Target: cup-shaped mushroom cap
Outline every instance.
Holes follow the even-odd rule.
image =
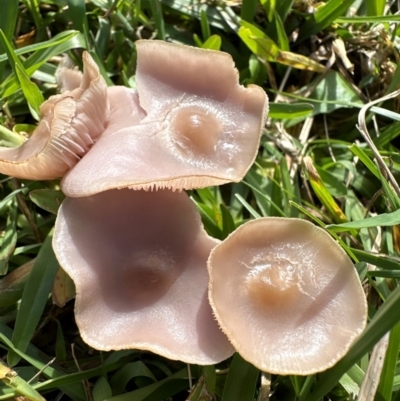
[[[108,116],[107,88],[104,80],[99,73],[98,67],[86,51],[83,56],[84,72],[81,77],[80,86],[76,88],[76,73],[70,85],[75,88],[60,95],[53,96],[43,103],[40,110],[42,119],[30,138],[18,148],[0,148],[0,173],[20,178],[37,180],[58,178],[64,175],[66,171],[76,164],[82,156],[86,153],[106,127]]]
[[[138,59],[136,80],[141,108],[146,112],[146,117],[137,124],[120,130],[108,129],[85,157],[63,180],[63,191],[69,196],[86,196],[109,189],[127,187],[135,189],[166,188],[177,190],[197,188],[241,180],[253,162],[256,155],[267,108],[267,97],[262,88],[252,85],[246,88],[238,84],[238,74],[230,55],[222,52],[200,49],[158,41],[136,41]],[[109,156],[102,161],[102,169],[98,168],[98,159],[107,151]]]
[[[220,362],[233,354],[233,347],[218,326],[208,301],[207,292],[208,281],[207,260],[212,248],[219,242],[206,234],[195,206],[184,192],[176,193],[169,191],[149,192],[124,189],[107,191],[90,197],[68,198],[62,204],[57,218],[53,242],[53,246],[60,264],[76,284],[75,317],[83,340],[91,346],[100,350],[115,350],[133,348],[152,351],[169,358],[181,360],[188,363],[209,364]]]
[[[307,375],[327,369],[343,357],[355,339],[365,327],[367,314],[366,301],[360,281],[352,262],[338,244],[323,230],[304,220],[285,218],[264,218],[245,223],[212,251],[208,263],[210,278],[209,299],[220,326],[240,354],[261,370],[277,374]]]

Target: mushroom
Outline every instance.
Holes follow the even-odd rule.
[[[100,350],[139,349],[152,351],[168,358],[181,360],[185,362],[205,365],[220,362],[233,354],[234,350],[214,319],[207,297],[208,274],[206,263],[211,250],[219,241],[208,236],[202,226],[200,217],[193,203],[184,192],[176,193],[166,190],[156,192],[134,191],[125,189],[107,191],[93,196],[80,198],[67,198],[61,206],[57,217],[53,242],[53,247],[60,264],[76,284],[75,317],[83,340],[91,346]]]
[[[101,76],[97,66],[89,54],[85,52],[83,56],[84,70],[79,87],[59,95],[53,96],[43,103],[40,109],[42,119],[30,138],[19,147],[15,148],[0,148],[0,173],[20,178],[37,180],[58,178],[78,162],[80,158],[86,153],[106,127],[108,116],[107,88],[104,80]],[[72,87],[76,86],[78,74],[76,72],[72,78]],[[66,85],[69,79],[65,77]]]
[[[288,218],[262,218],[245,223],[212,250],[208,263],[210,278],[209,299],[220,326],[242,357],[263,371],[276,374],[306,375],[325,370],[335,364],[347,351],[355,339],[365,327],[367,314],[367,304],[360,281],[351,261],[339,245],[323,230],[304,220]]]
[[[138,58],[136,81],[140,105],[135,104],[140,113],[145,113],[145,117],[135,124],[125,123],[125,128],[108,127],[90,151],[63,179],[62,190],[70,197],[87,196],[110,189],[128,187],[135,189],[167,188],[177,190],[197,188],[241,180],[255,159],[267,108],[267,98],[265,92],[259,87],[252,85],[246,88],[239,85],[237,71],[230,55],[220,52],[201,49],[158,41],[141,40],[136,42]],[[123,103],[119,101],[114,107],[119,108]],[[124,119],[120,118],[120,126],[124,126]]]

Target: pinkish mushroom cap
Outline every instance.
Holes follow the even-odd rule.
[[[234,350],[214,319],[207,297],[208,275],[206,263],[211,250],[219,241],[209,237],[203,229],[199,215],[194,205],[185,193],[175,193],[165,190],[156,193],[124,189],[107,191],[90,197],[66,199],[61,206],[57,219],[53,242],[54,250],[61,265],[76,284],[76,297],[75,316],[82,338],[92,347],[102,350],[137,348],[152,351],[169,358],[197,364],[214,364],[231,356]]]
[[[226,53],[200,49],[158,41],[137,41],[138,62],[136,79],[140,105],[137,110],[147,116],[135,125],[126,123],[123,129],[108,128],[96,144],[77,166],[66,175],[62,183],[63,191],[69,196],[77,197],[89,195],[113,188],[129,187],[134,189],[167,188],[178,190],[203,187],[241,180],[255,159],[267,109],[267,96],[261,88],[253,85],[246,88],[238,84],[238,74],[231,57]],[[124,103],[120,101],[115,107],[119,107]],[[109,121],[114,120],[112,113]]]
[[[210,278],[209,299],[220,326],[242,357],[264,371],[277,374],[307,375],[328,369],[344,356],[355,339],[365,327],[367,314],[366,299],[357,274],[351,261],[338,244],[323,230],[304,220],[279,218],[264,218],[245,223],[212,251],[208,262]]]
[[[106,127],[108,116],[107,88],[105,82],[99,73],[98,67],[86,51],[83,56],[84,68],[84,73],[81,77],[80,86],[76,88],[78,72],[73,75],[71,87],[76,89],[51,97],[41,105],[41,120],[30,138],[18,148],[0,148],[0,173],[20,178],[37,180],[58,178],[78,162],[80,158],[86,153]],[[70,81],[66,76],[65,85]]]

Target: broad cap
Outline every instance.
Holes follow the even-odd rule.
[[[298,219],[272,217],[253,220],[241,226],[212,251],[208,263],[210,278],[209,299],[220,326],[242,357],[264,371],[276,374],[308,375],[325,370],[333,365],[345,355],[351,345],[365,327],[367,315],[367,304],[361,284],[352,262],[339,245],[323,230],[306,221]]]
[[[152,351],[168,358],[203,365],[218,363],[232,355],[234,350],[213,316],[207,297],[208,275],[206,262],[211,250],[219,241],[208,236],[203,228],[200,217],[193,203],[186,194],[163,190],[156,192],[135,191],[125,189],[107,191],[93,196],[81,198],[67,198],[61,206],[57,217],[53,242],[53,247],[60,264],[76,284],[75,318],[83,340],[94,348],[101,350],[139,349]]]

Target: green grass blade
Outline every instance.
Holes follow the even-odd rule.
[[[349,222],[341,224],[333,225],[328,225],[327,228],[336,232],[341,232],[348,231],[352,229],[368,228],[382,226],[393,226],[400,223],[400,209],[394,212],[390,213],[383,213],[377,216],[372,217],[361,220]]]
[[[254,395],[257,382],[260,371],[251,364],[243,359],[238,353],[236,353],[230,366],[221,401],[254,401]]]
[[[268,114],[270,118],[279,119],[292,119],[297,118],[306,117],[312,114],[314,106],[308,103],[277,103],[271,102],[269,105],[269,114]]]
[[[34,52],[48,48],[53,48],[64,43],[73,38],[78,34],[78,31],[69,30],[61,33],[55,36],[49,40],[44,42],[37,43],[32,45],[26,46],[22,48],[14,50],[15,55],[22,55],[27,53]],[[0,57],[0,61],[6,61],[8,58],[7,54],[2,54]]]
[[[400,270],[400,263],[393,259],[389,259],[388,257],[381,255],[377,255],[356,249],[352,247],[352,251],[359,260],[373,265],[383,269],[392,270]]]
[[[56,190],[44,189],[38,189],[30,192],[29,195],[30,199],[38,206],[47,211],[56,215],[62,201],[65,199],[65,195],[60,191]]]
[[[378,342],[382,336],[390,330],[400,319],[400,286],[392,292],[377,312],[367,327],[348,352],[335,366],[320,374],[319,382],[317,382],[313,392],[308,396],[307,401],[318,401],[334,387],[342,375],[347,372],[350,368]]]
[[[57,366],[57,362],[49,365],[50,358],[41,351],[31,344],[28,345],[26,353],[24,353],[15,348],[10,339],[12,336],[12,330],[8,327],[0,323],[0,341],[26,361],[40,371],[45,376],[52,379],[64,377],[65,373]],[[81,383],[78,382],[67,386],[59,386],[60,390],[66,393],[72,399],[78,401],[85,401],[84,391]]]
[[[225,239],[228,235],[234,231],[236,227],[232,216],[229,210],[222,202],[220,206],[222,218],[222,239]]]
[[[43,26],[43,19],[40,13],[39,4],[39,0],[23,0],[33,18],[37,31],[39,32],[42,30]]]
[[[74,28],[84,34],[89,31],[88,20],[87,22],[85,0],[68,0],[68,13],[69,17],[72,22]]]
[[[103,401],[156,401],[163,400],[181,391],[187,387],[187,368],[185,368],[172,375],[158,382],[131,392],[121,395],[110,398]]]
[[[399,22],[400,20],[400,15],[388,15],[386,16],[363,16],[345,17],[341,17],[336,19],[335,22],[338,23],[353,23],[357,24],[362,23],[372,23],[370,24],[379,23],[384,23]]]
[[[240,15],[242,19],[246,21],[251,22],[253,21],[255,16],[258,2],[257,0],[243,0],[242,2],[241,9],[241,13]]]
[[[20,377],[19,377],[17,373],[4,365],[0,362],[0,378],[6,385],[14,390],[18,394],[24,396],[24,399],[35,401],[45,401],[45,399],[36,391],[24,380]]]
[[[30,76],[46,62],[53,57],[72,49],[79,48],[86,49],[86,44],[83,35],[79,34],[55,46],[51,46],[37,51],[33,54],[23,63],[26,70],[27,75]],[[10,96],[19,89],[19,85],[14,74],[5,80],[0,86],[0,94],[2,98]]]
[[[220,49],[222,42],[221,37],[218,35],[212,35],[203,43],[201,47],[205,49],[216,50],[220,50]]]
[[[396,373],[396,366],[399,353],[400,341],[400,323],[397,323],[393,328],[390,333],[389,342],[385,358],[383,369],[381,374],[380,381],[378,386],[377,393],[381,396],[384,401],[391,401],[393,388],[394,377]]]
[[[19,0],[0,0],[0,16],[1,14],[0,23],[0,28],[4,33],[5,37],[10,41],[12,40],[14,34],[16,22],[18,17]],[[4,71],[5,64],[2,62],[0,62],[0,80],[2,80]],[[5,53],[5,49],[4,45],[0,42],[0,54]]]
[[[330,0],[323,5],[312,15],[310,17],[300,30],[298,41],[301,42],[307,39],[312,35],[317,33],[323,30],[332,24],[334,20],[344,14],[350,7],[354,2],[354,0]]]
[[[251,215],[251,216],[255,218],[259,218],[262,217],[244,198],[239,194],[235,194],[235,196],[238,200]]]
[[[12,339],[14,345],[24,353],[30,341],[39,321],[46,303],[59,265],[52,248],[52,231],[47,237],[40,250],[24,290],[17,316],[15,327]],[[11,350],[8,355],[8,364],[13,367],[21,358]]]
[[[279,46],[282,50],[286,51],[290,51],[289,41],[285,31],[284,25],[279,14],[275,10],[274,17]]]
[[[14,251],[17,241],[17,230],[16,226],[17,222],[17,205],[15,199],[10,205],[7,218],[6,225],[4,229],[4,233],[1,244],[0,253],[0,275],[6,274],[8,269],[8,261],[10,257]]]
[[[384,14],[384,10],[386,2],[386,0],[365,0],[366,9],[368,17],[369,16],[381,16]]]
[[[202,35],[204,41],[208,41],[207,40],[211,35],[210,26],[206,12],[202,9],[200,15],[200,20]]]
[[[21,86],[21,88],[31,110],[32,115],[34,116],[36,120],[40,120],[40,106],[44,101],[43,95],[39,89],[36,84],[35,84],[30,80],[23,67],[18,64],[15,65],[16,70],[16,74]]]
[[[289,13],[292,6],[294,2],[294,0],[279,0],[281,1],[277,1],[276,7],[276,11],[279,14],[282,21],[285,21],[287,16]]]
[[[161,0],[150,0],[151,13],[152,13],[153,18],[154,18],[157,31],[157,37],[162,40],[166,39],[165,25],[162,11]]]

